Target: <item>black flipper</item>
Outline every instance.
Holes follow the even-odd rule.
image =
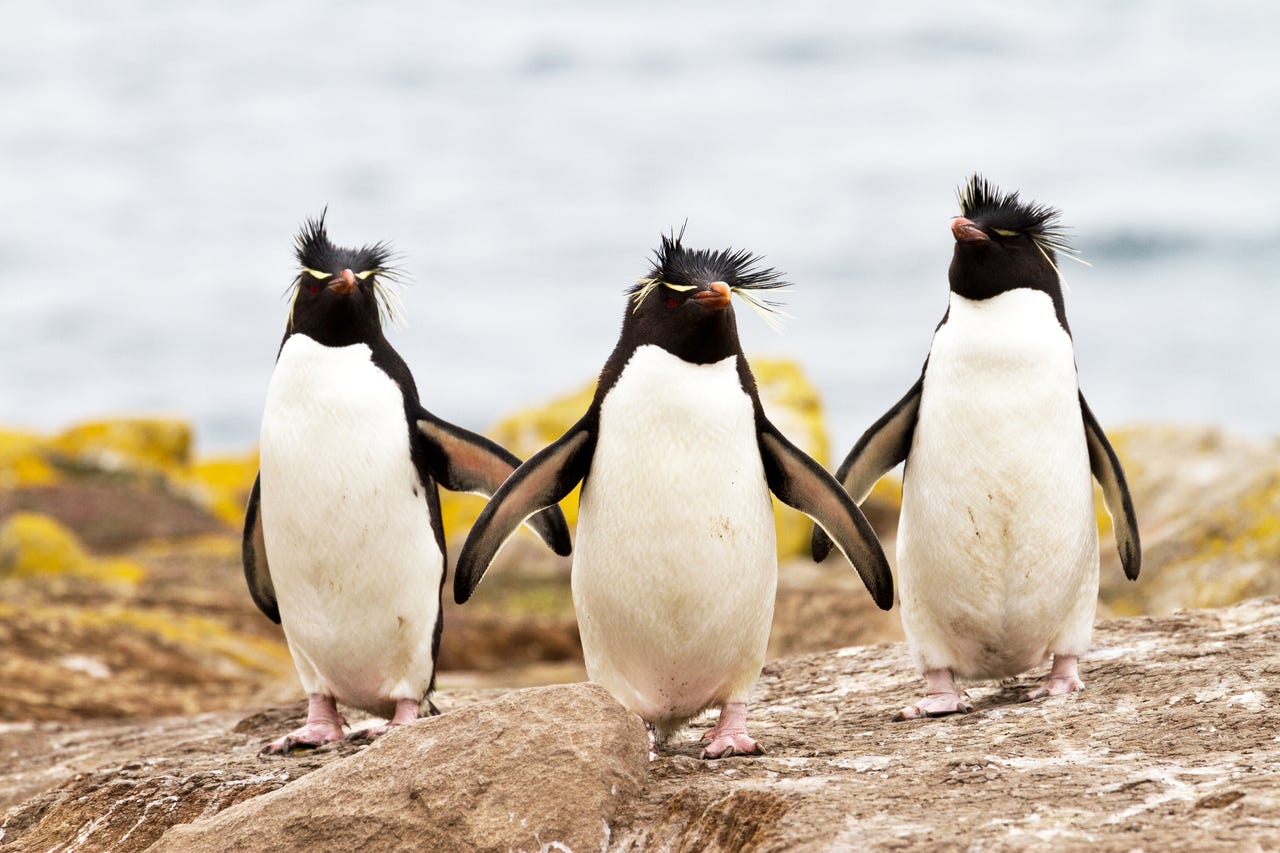
[[[1105,505],[1112,520],[1117,547],[1126,577],[1131,580],[1136,580],[1140,572],[1141,549],[1135,512],[1123,470],[1116,454],[1081,393],[1080,400],[1092,473],[1102,487]]]
[[[242,543],[242,558],[246,580],[253,600],[263,613],[275,623],[280,624],[281,619],[267,560],[260,510],[260,473],[253,485],[247,508]]]
[[[594,412],[590,412],[556,441],[525,462],[497,490],[472,527],[461,551],[455,573],[454,588],[455,601],[460,604],[468,600],[502,545],[521,522],[537,511],[554,505],[563,498],[586,476],[594,450],[596,435]]]
[[[475,493],[490,498],[522,463],[518,458],[492,440],[447,422],[420,408],[416,423],[426,451],[426,461],[431,475],[441,485],[453,491]],[[566,521],[559,507],[551,506],[526,521],[528,525],[557,555],[565,556],[571,553],[571,542]]]
[[[759,445],[769,488],[780,500],[807,515],[826,531],[857,570],[877,606],[886,611],[893,605],[893,581],[887,560],[872,528],[844,488],[818,463],[791,443],[761,414],[756,414]]]
[[[879,479],[907,457],[910,449],[920,403],[923,381],[923,374],[901,400],[865,431],[836,472],[836,478],[845,488],[856,503],[861,504]],[[822,562],[829,554],[833,543],[821,527],[815,526],[812,539],[812,553],[815,561]]]

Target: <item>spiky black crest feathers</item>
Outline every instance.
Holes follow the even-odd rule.
[[[662,235],[659,248],[654,250],[650,271],[628,290],[637,308],[659,284],[679,291],[690,290],[715,281],[722,281],[776,329],[779,317],[788,317],[781,309],[783,303],[757,295],[761,291],[783,292],[791,286],[780,270],[761,267],[763,258],[748,251],[730,248],[716,251],[687,249],[682,244],[685,229],[683,225],[680,232]]]
[[[358,275],[366,273],[375,296],[381,321],[399,321],[401,307],[398,296],[387,284],[403,284],[403,274],[393,265],[396,255],[389,243],[383,241],[354,248],[336,246],[329,239],[325,222],[327,206],[317,218],[307,218],[294,239],[295,255],[301,269],[291,286],[295,301],[304,277],[309,270],[337,275],[341,269],[350,269]]]
[[[389,265],[394,255],[388,243],[380,242],[353,249],[334,246],[328,237],[325,222],[327,207],[318,218],[308,218],[295,238],[295,255],[301,267],[328,272],[335,272],[343,268],[349,268],[356,272],[371,271],[378,273],[390,272]]]
[[[1074,251],[1066,234],[1067,228],[1060,223],[1060,211],[1050,206],[1022,200],[1017,191],[1006,193],[976,172],[956,191],[962,215],[979,225],[992,231],[1026,235],[1052,259],[1054,251],[1074,257]]]

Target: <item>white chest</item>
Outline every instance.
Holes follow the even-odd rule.
[[[690,364],[657,347],[645,346],[636,351],[600,407],[599,431],[586,492],[589,516],[599,525],[625,525],[634,530],[652,529],[668,542],[672,535],[690,538],[690,547],[702,537],[719,538],[717,533],[724,533],[724,521],[742,518],[742,524],[759,518],[759,508],[768,504],[768,492],[755,431],[755,413],[749,396],[742,389],[734,357],[708,365]]]
[[[1073,351],[1070,338],[1057,322],[1050,297],[1039,291],[1015,290],[987,300],[973,301],[952,294],[949,319],[936,333],[930,352],[910,463],[909,477],[935,466],[957,472],[989,472],[978,477],[990,481],[1010,480],[1009,487],[1016,487],[1019,481],[1057,480],[1062,466],[1088,471]]]
[[[306,336],[296,334],[287,339],[269,384],[261,431],[264,503],[280,507],[282,502],[269,499],[275,495],[288,498],[288,504],[301,511],[332,515],[392,490],[410,493],[418,477],[410,459],[403,399],[398,386],[371,361],[369,348],[363,344],[339,348],[324,347]]]
[[[915,651],[929,666],[949,666],[965,673],[1012,673],[1032,665],[1067,622],[1088,624],[1096,589],[1097,550],[1091,479],[1071,341],[1057,321],[1050,297],[1035,290],[1014,290],[988,300],[972,301],[952,294],[949,319],[936,333],[928,362],[915,432],[905,474],[898,552],[903,623]]]
[[[437,619],[443,556],[434,535],[423,486],[411,458],[403,397],[396,383],[372,363],[367,345],[328,348],[296,333],[285,343],[269,386],[261,431],[261,513],[268,560],[287,638],[307,692],[332,692],[343,701],[373,709],[395,698],[423,696],[432,672],[432,636]]]
[[[752,399],[741,389],[735,357],[710,365],[692,365],[652,345],[639,348],[601,405],[597,444],[581,503],[572,582],[589,673],[629,707],[649,719],[685,716],[748,687],[758,673],[767,640],[776,583],[775,528],[757,440]]]

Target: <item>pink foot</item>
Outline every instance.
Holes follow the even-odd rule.
[[[1050,673],[1041,686],[1029,692],[1025,697],[1025,702],[1049,696],[1065,695],[1082,690],[1084,685],[1078,674],[1078,656],[1055,655]]]
[[[893,717],[893,721],[901,721],[944,716],[957,713],[970,713],[973,709],[966,694],[955,686],[953,675],[949,669],[926,671],[927,692],[924,699],[917,703],[904,708]]]
[[[702,739],[706,744],[701,754],[704,759],[713,759],[738,755],[759,755],[764,753],[763,747],[748,735],[745,724],[746,712],[745,702],[730,702],[722,707],[717,725],[703,734]]]
[[[343,740],[343,728],[346,724],[345,719],[339,714],[333,697],[319,694],[309,694],[308,720],[303,726],[270,743],[261,750],[259,754],[287,754],[295,748],[312,749],[327,743]]]
[[[392,718],[382,725],[356,731],[348,735],[348,739],[371,740],[385,734],[393,729],[416,721],[420,714],[420,702],[412,699],[399,699]]]

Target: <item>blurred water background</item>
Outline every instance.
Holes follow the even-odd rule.
[[[504,413],[582,384],[598,370],[615,341],[628,287],[663,232],[688,220],[687,245],[748,247],[791,275],[790,320],[780,336],[738,303],[746,352],[796,357],[825,394],[837,454],[914,381],[946,302],[955,186],[973,171],[1061,209],[1091,267],[1064,266],[1082,385],[1101,421],[1216,422],[1257,436],[1277,433],[1280,234],[1280,12],[1259,1],[902,4],[831,2],[349,2],[50,2],[10,6],[0,62],[0,423],[51,429],[98,414],[172,412],[195,420],[202,450],[250,446],[287,311],[292,233],[328,204],[330,233],[339,244],[392,240],[413,283],[401,291],[409,323],[390,337],[414,370],[426,405],[448,419],[479,430]]]

